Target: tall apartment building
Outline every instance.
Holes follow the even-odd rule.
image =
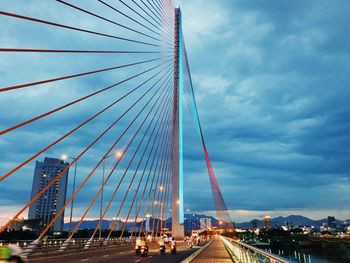
[[[113,231],[119,231],[123,229],[124,225],[123,221],[119,218],[112,218],[112,219],[109,224],[109,228],[110,230],[113,226],[114,223],[114,225]]]
[[[211,230],[212,226],[211,218],[200,218],[200,229],[203,230]]]
[[[264,228],[265,229],[271,229],[271,227],[270,223],[272,219],[271,216],[264,216],[263,220]]]
[[[56,215],[56,214],[64,205],[66,201],[66,196],[68,177],[68,169],[67,172],[51,185],[47,191],[41,195],[39,199],[29,208],[28,220],[41,220],[41,227],[46,227]],[[48,158],[46,157],[43,162],[36,161],[33,183],[32,188],[31,199],[51,181],[58,173],[63,171],[69,164],[62,160],[53,158]],[[58,218],[52,226],[51,231],[62,231],[64,222],[64,211]]]

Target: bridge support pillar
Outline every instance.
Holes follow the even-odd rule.
[[[174,85],[173,106],[174,104],[173,113],[173,144],[172,161],[173,159],[172,168],[172,237],[176,239],[182,239],[184,236],[184,219],[183,186],[183,150],[182,111],[183,84],[182,77],[182,42],[181,19],[181,13],[180,8],[175,8],[174,42]]]

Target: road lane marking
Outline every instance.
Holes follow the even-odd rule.
[[[108,253],[107,255],[103,255],[104,258],[109,256]]]
[[[84,262],[90,260],[88,259],[85,259],[81,260],[81,262]]]
[[[137,262],[141,261],[142,260],[138,259],[136,260],[134,261]]]
[[[52,255],[52,256],[41,257],[35,258],[35,261],[43,261],[46,263],[49,259],[69,258],[67,257],[75,256],[80,254],[80,252],[71,253],[73,252],[69,253]],[[114,252],[115,248],[116,247],[109,247],[105,249],[107,253],[109,251]],[[96,253],[96,250],[92,250],[88,251],[84,251],[84,254],[92,254]],[[130,254],[134,253],[134,250],[131,250],[126,253]],[[128,246],[122,245],[124,246],[120,246],[117,248],[125,248]],[[63,260],[65,259],[61,259]]]

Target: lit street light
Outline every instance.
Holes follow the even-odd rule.
[[[163,226],[163,215],[164,217],[163,212],[163,204],[164,203],[160,202],[160,211],[161,209],[160,218],[161,216],[160,221],[161,219],[160,228],[160,236],[162,234]]]
[[[192,234],[192,215],[190,215],[190,231]],[[190,209],[188,208],[185,210],[188,212],[190,212]]]
[[[102,176],[101,185],[102,191],[101,189],[100,207],[100,218],[99,235],[99,240],[101,239],[102,231],[102,210],[103,206],[104,192],[104,188],[103,183],[104,185],[105,171],[105,161],[110,157],[114,156],[118,159],[119,158],[123,155],[123,152],[121,151],[117,151],[108,155],[103,158],[103,167]]]
[[[62,160],[65,161],[68,159],[70,159],[74,160],[75,162],[74,169],[74,175],[73,180],[72,193],[76,192],[75,191],[76,176],[77,166],[78,161],[75,161],[76,159],[76,157],[72,157],[65,154],[64,153],[61,157]],[[72,219],[74,203],[74,197],[71,202],[71,209],[70,214],[69,227],[68,231],[70,235],[72,228]]]

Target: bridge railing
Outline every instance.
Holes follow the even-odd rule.
[[[249,245],[244,243],[237,240],[231,239],[225,237],[221,237],[226,247],[236,262],[241,263],[289,263],[289,261],[278,256],[268,252]]]
[[[45,253],[45,254],[50,253],[58,253],[61,246],[66,239],[48,239],[42,241],[36,251],[36,254]],[[83,251],[86,244],[89,240],[88,238],[73,238],[68,250],[77,251]],[[127,245],[131,244],[135,242],[135,237],[124,237],[122,238],[110,238],[109,241],[108,246],[112,246]],[[15,244],[23,249],[24,249],[34,240],[20,240],[14,241],[0,240],[0,247],[8,245],[10,243]],[[94,238],[91,245],[88,249],[95,249],[101,247],[105,247],[103,244],[104,238],[100,239]]]

